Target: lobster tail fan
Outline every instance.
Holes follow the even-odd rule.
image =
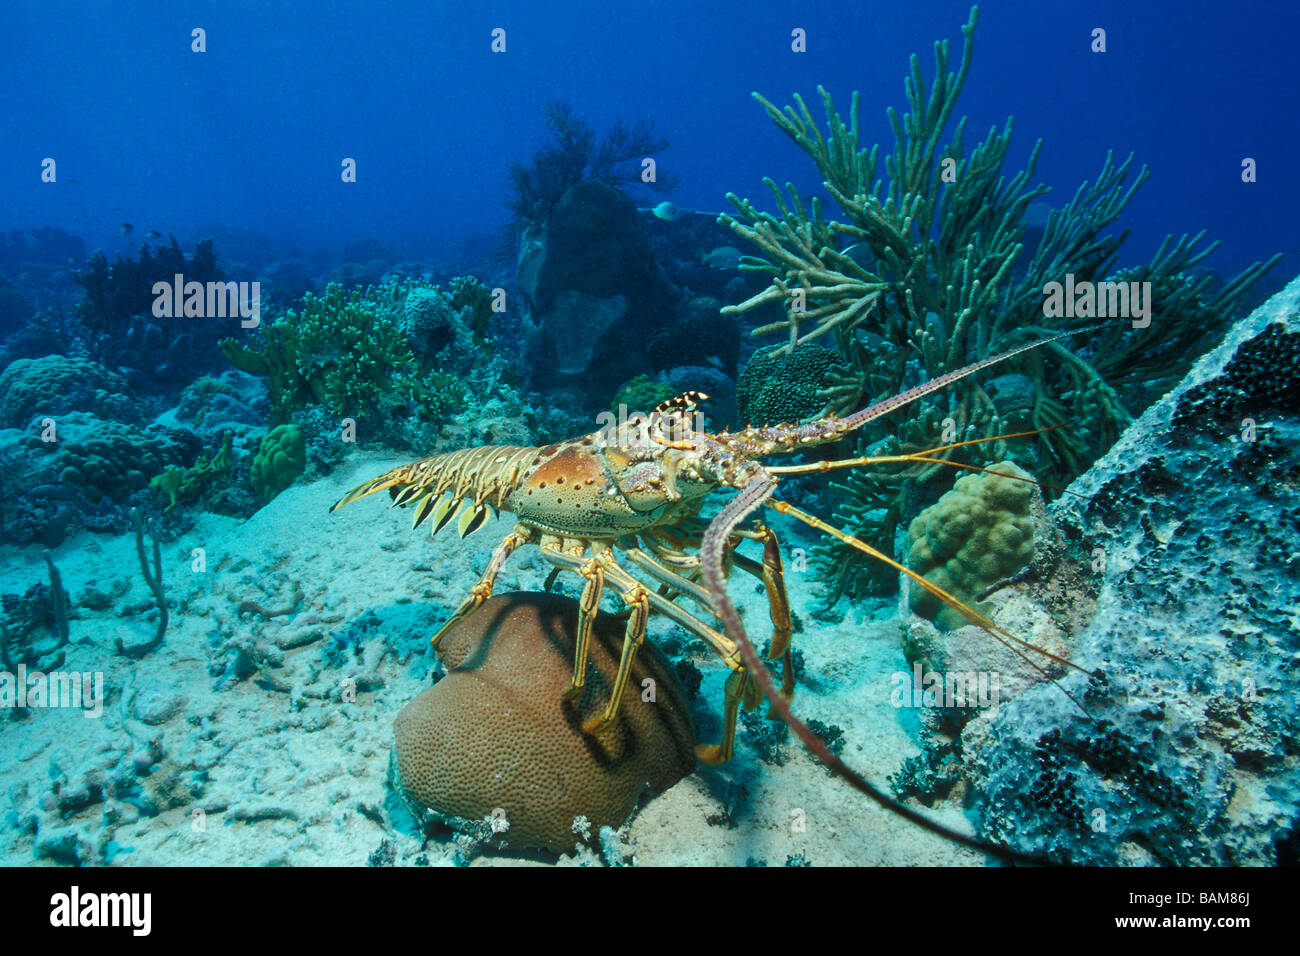
[[[458,525],[458,533],[462,539],[482,527],[491,515],[490,509],[486,506],[481,506],[476,509],[467,509],[462,512]]]

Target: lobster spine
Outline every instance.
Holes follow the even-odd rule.
[[[436,531],[452,521],[469,500],[470,509],[460,527],[462,535],[470,533],[482,524],[488,508],[503,510],[507,497],[518,485],[520,476],[538,456],[539,449],[535,447],[511,446],[482,446],[432,456],[394,469],[353,489],[332,507],[332,511],[379,491],[389,490],[395,507],[415,504],[414,528],[433,514],[432,530]],[[480,516],[475,522],[469,518]]]

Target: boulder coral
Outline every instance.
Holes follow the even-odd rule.
[[[978,602],[987,589],[1023,568],[1034,555],[1034,528],[1029,509],[1035,489],[1031,476],[1013,463],[1007,461],[990,467],[989,472],[964,476],[938,502],[920,513],[907,528],[906,566],[954,596],[979,610]],[[968,619],[916,585],[909,583],[909,601],[912,611],[948,630],[966,625]]]
[[[261,502],[267,503],[292,484],[304,472],[306,461],[305,438],[301,428],[294,424],[276,426],[263,438],[253,460],[250,476],[254,491]]]
[[[591,667],[581,698],[570,702],[561,697],[571,678],[578,605],[573,599],[542,593],[515,593],[492,598],[445,634],[437,652],[449,673],[406,706],[395,720],[394,759],[398,788],[409,803],[440,816],[481,824],[485,819],[502,820],[509,828],[494,827],[495,837],[512,846],[570,852],[579,841],[573,824],[584,816],[594,834],[603,826],[618,827],[627,819],[646,786],[660,792],[693,771],[695,738],[684,691],[662,653],[648,641],[640,648],[617,722],[595,736],[582,733],[583,722],[597,714],[607,702],[623,639],[624,625],[609,616],[598,617],[592,632]]]
[[[53,354],[38,358],[15,360],[0,375],[0,427],[25,428],[38,415],[55,415],[75,411],[92,413],[100,417],[129,421],[138,420],[138,408],[127,384],[121,376],[88,359]]]
[[[60,484],[80,489],[88,502],[95,503],[105,499],[121,503],[132,493],[147,486],[150,480],[170,465],[178,465],[184,456],[184,448],[162,430],[154,428],[142,429],[118,422],[101,420],[92,415],[72,412],[59,421],[59,439],[52,461],[52,473],[57,475]],[[31,439],[31,449],[42,449],[37,439]]]

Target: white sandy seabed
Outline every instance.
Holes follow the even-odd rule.
[[[508,514],[462,541],[449,528],[433,539],[373,498],[330,515],[327,508],[347,489],[396,463],[364,454],[323,480],[294,485],[246,522],[205,513],[191,533],[163,545],[164,586],[173,612],[163,645],[137,662],[116,653],[116,640],[136,645],[153,634],[153,601],[140,572],[133,534],[114,539],[83,533],[54,552],[73,606],[65,670],[103,671],[108,703],[98,720],[69,709],[32,710],[0,721],[0,862],[9,865],[72,863],[135,865],[362,865],[377,860],[404,865],[449,865],[459,852],[450,834],[424,840],[401,814],[387,781],[393,718],[430,681],[428,640],[383,633],[403,617],[437,622],[465,595],[508,526]],[[722,767],[701,767],[666,793],[648,797],[622,833],[625,852],[641,865],[784,865],[788,860],[817,865],[981,865],[983,857],[916,828],[834,779],[794,742],[783,766],[760,762],[742,727],[736,759]],[[880,786],[918,749],[916,714],[891,707],[892,674],[905,670],[894,603],[846,607],[844,621],[829,625],[813,618],[817,586],[786,561],[792,607],[804,628],[795,638],[807,668],[794,703],[798,713],[844,729],[844,759]],[[514,554],[497,582],[497,591],[540,590],[549,569],[534,547]],[[38,548],[4,553],[4,590],[19,593],[47,576]],[[703,686],[694,703],[696,724],[717,730],[725,667],[705,661]],[[755,635],[766,634],[767,602],[747,577],[732,582],[732,593]],[[325,654],[368,608],[377,611],[358,649],[327,665]],[[490,849],[471,856],[471,866],[551,863],[551,857]],[[257,673],[220,682],[222,662],[241,658]],[[958,807],[926,811],[954,829],[971,830]],[[595,864],[598,855],[587,848],[556,860],[559,865]],[[777,523],[787,553],[812,541]],[[192,570],[194,548],[204,548],[206,571]],[[347,677],[356,683],[355,701],[339,699]],[[652,615],[651,640],[672,625]],[[576,595],[577,587],[561,575],[562,591]]]

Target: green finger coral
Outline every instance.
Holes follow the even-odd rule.
[[[294,411],[317,404],[337,415],[389,414],[399,406],[433,402],[435,407],[423,409],[426,418],[439,417],[464,404],[464,387],[446,376],[430,381],[430,370],[414,356],[395,314],[395,305],[408,291],[405,286],[347,290],[333,283],[322,296],[305,295],[301,312],[289,311],[282,318],[262,329],[260,337],[247,345],[228,338],[220,344],[230,363],[247,372],[266,377],[273,422],[286,423]]]
[[[905,565],[982,614],[987,611],[977,602],[990,587],[1023,569],[1033,557],[1035,544],[1030,508],[1035,486],[1027,473],[1009,461],[992,466],[988,473],[967,475],[957,480],[953,488],[911,522],[907,534]],[[941,629],[951,630],[968,624],[968,619],[916,584],[908,582],[909,606],[917,615],[934,621]]]
[[[251,465],[251,482],[255,493],[260,501],[265,504],[291,485],[304,471],[306,459],[305,439],[300,426],[290,424],[275,427],[262,440]]]

